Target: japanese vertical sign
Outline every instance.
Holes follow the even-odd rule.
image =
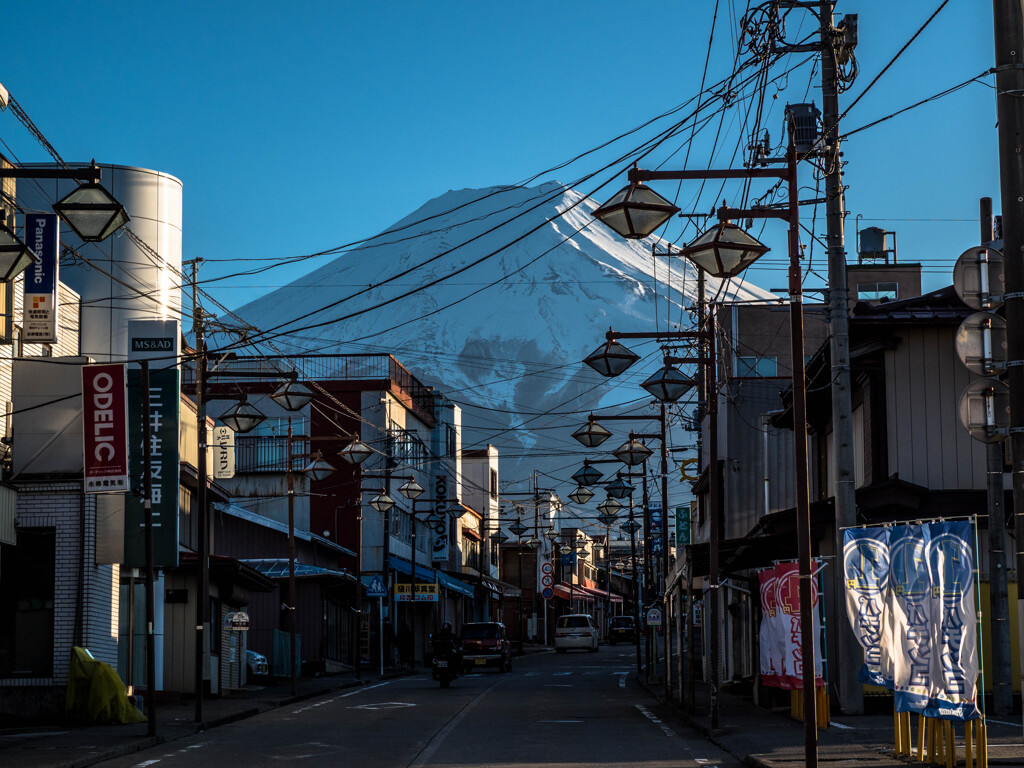
[[[125,492],[128,488],[128,459],[125,364],[86,365],[82,369],[84,488],[85,493]]]
[[[675,523],[676,547],[690,545],[691,527],[691,510],[689,505],[676,506]]]
[[[133,488],[143,489],[143,440],[150,441],[151,459],[151,504],[153,517],[154,563],[157,567],[169,567],[178,565],[178,526],[179,456],[178,452],[179,396],[178,368],[150,370],[150,423],[143,426],[141,412],[142,394],[139,371],[131,370],[128,377],[130,468]],[[144,532],[145,512],[141,494],[128,494],[125,507],[125,565],[142,567],[145,562]]]
[[[844,561],[849,619],[866,654],[862,678],[877,679],[893,690],[895,712],[918,712],[926,716],[955,720],[970,720],[979,717],[976,682],[979,671],[977,647],[973,541],[971,524],[964,521],[850,530],[844,533]]]
[[[26,343],[55,343],[57,339],[58,317],[57,294],[59,280],[58,276],[59,220],[56,214],[31,214],[25,214],[25,242],[35,255],[35,261],[24,274],[23,339]]]
[[[448,530],[449,522],[447,492],[447,477],[444,473],[435,475],[434,498],[434,511],[430,518],[432,533],[432,562],[447,562],[449,554],[449,539]]]
[[[799,593],[799,568],[797,562],[784,562],[759,573],[763,616],[759,634],[762,682],[766,685],[793,690],[803,688],[803,667],[805,654],[802,645],[802,628]],[[820,592],[817,579],[812,577],[813,662],[816,687],[824,685],[820,640]],[[819,569],[815,563],[814,573]]]

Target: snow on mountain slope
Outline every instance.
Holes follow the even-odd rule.
[[[578,444],[568,436],[591,409],[637,400],[646,393],[637,386],[660,362],[654,342],[640,342],[629,345],[648,359],[617,380],[607,381],[579,362],[602,342],[609,327],[622,331],[648,331],[670,327],[689,328],[692,320],[684,309],[696,296],[695,268],[683,259],[652,258],[650,241],[625,241],[591,218],[597,203],[556,181],[530,188],[512,187],[451,191],[427,203],[364,246],[344,254],[306,276],[239,308],[238,314],[264,331],[276,329],[275,347],[288,352],[390,352],[420,378],[465,407],[464,446],[497,444],[507,458],[524,457],[502,465],[504,480],[524,479],[547,453],[549,471],[579,464]],[[725,287],[720,296],[743,300],[771,299],[773,294],[746,284]],[[718,280],[708,279],[708,295],[718,294]],[[540,415],[550,410],[584,415]]]

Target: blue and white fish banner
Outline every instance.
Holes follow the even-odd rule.
[[[892,662],[882,638],[887,628],[891,638],[891,628],[883,626],[889,615],[886,611],[886,600],[889,583],[889,556],[887,531],[883,528],[849,529],[844,532],[844,571],[847,611],[855,636],[863,649],[864,663],[859,675],[860,681],[893,689]]]
[[[977,696],[978,661],[972,524],[965,522],[935,522],[930,524],[849,530],[844,533],[844,563],[848,614],[854,631],[864,649],[865,662],[860,679],[892,688],[895,712],[914,711],[928,716],[956,720],[978,719]]]
[[[930,525],[930,546],[928,552],[928,565],[933,586],[933,613],[939,617],[932,669],[933,693],[926,716],[957,720],[979,718],[976,686],[979,670],[972,528],[968,522],[956,522],[937,522]]]

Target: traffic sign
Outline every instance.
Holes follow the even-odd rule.
[[[546,587],[551,587],[553,583],[553,579],[551,575],[547,574],[542,576],[541,581],[542,585]]]
[[[382,598],[387,597],[388,593],[387,589],[380,575],[374,575],[366,590],[366,596],[373,598]]]
[[[541,566],[541,569],[544,574],[548,574],[552,573],[553,569],[552,564],[548,561],[544,561]]]
[[[662,610],[658,607],[652,607],[647,610],[645,618],[647,626],[654,627],[660,627],[662,624]]]
[[[541,591],[542,597],[546,600],[550,600],[553,596],[553,591],[550,587],[546,587]]]

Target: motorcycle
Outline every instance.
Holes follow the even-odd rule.
[[[458,672],[462,665],[461,656],[455,643],[445,640],[434,640],[434,652],[432,662],[432,678],[440,683],[441,688],[448,688],[451,681],[458,677]]]

